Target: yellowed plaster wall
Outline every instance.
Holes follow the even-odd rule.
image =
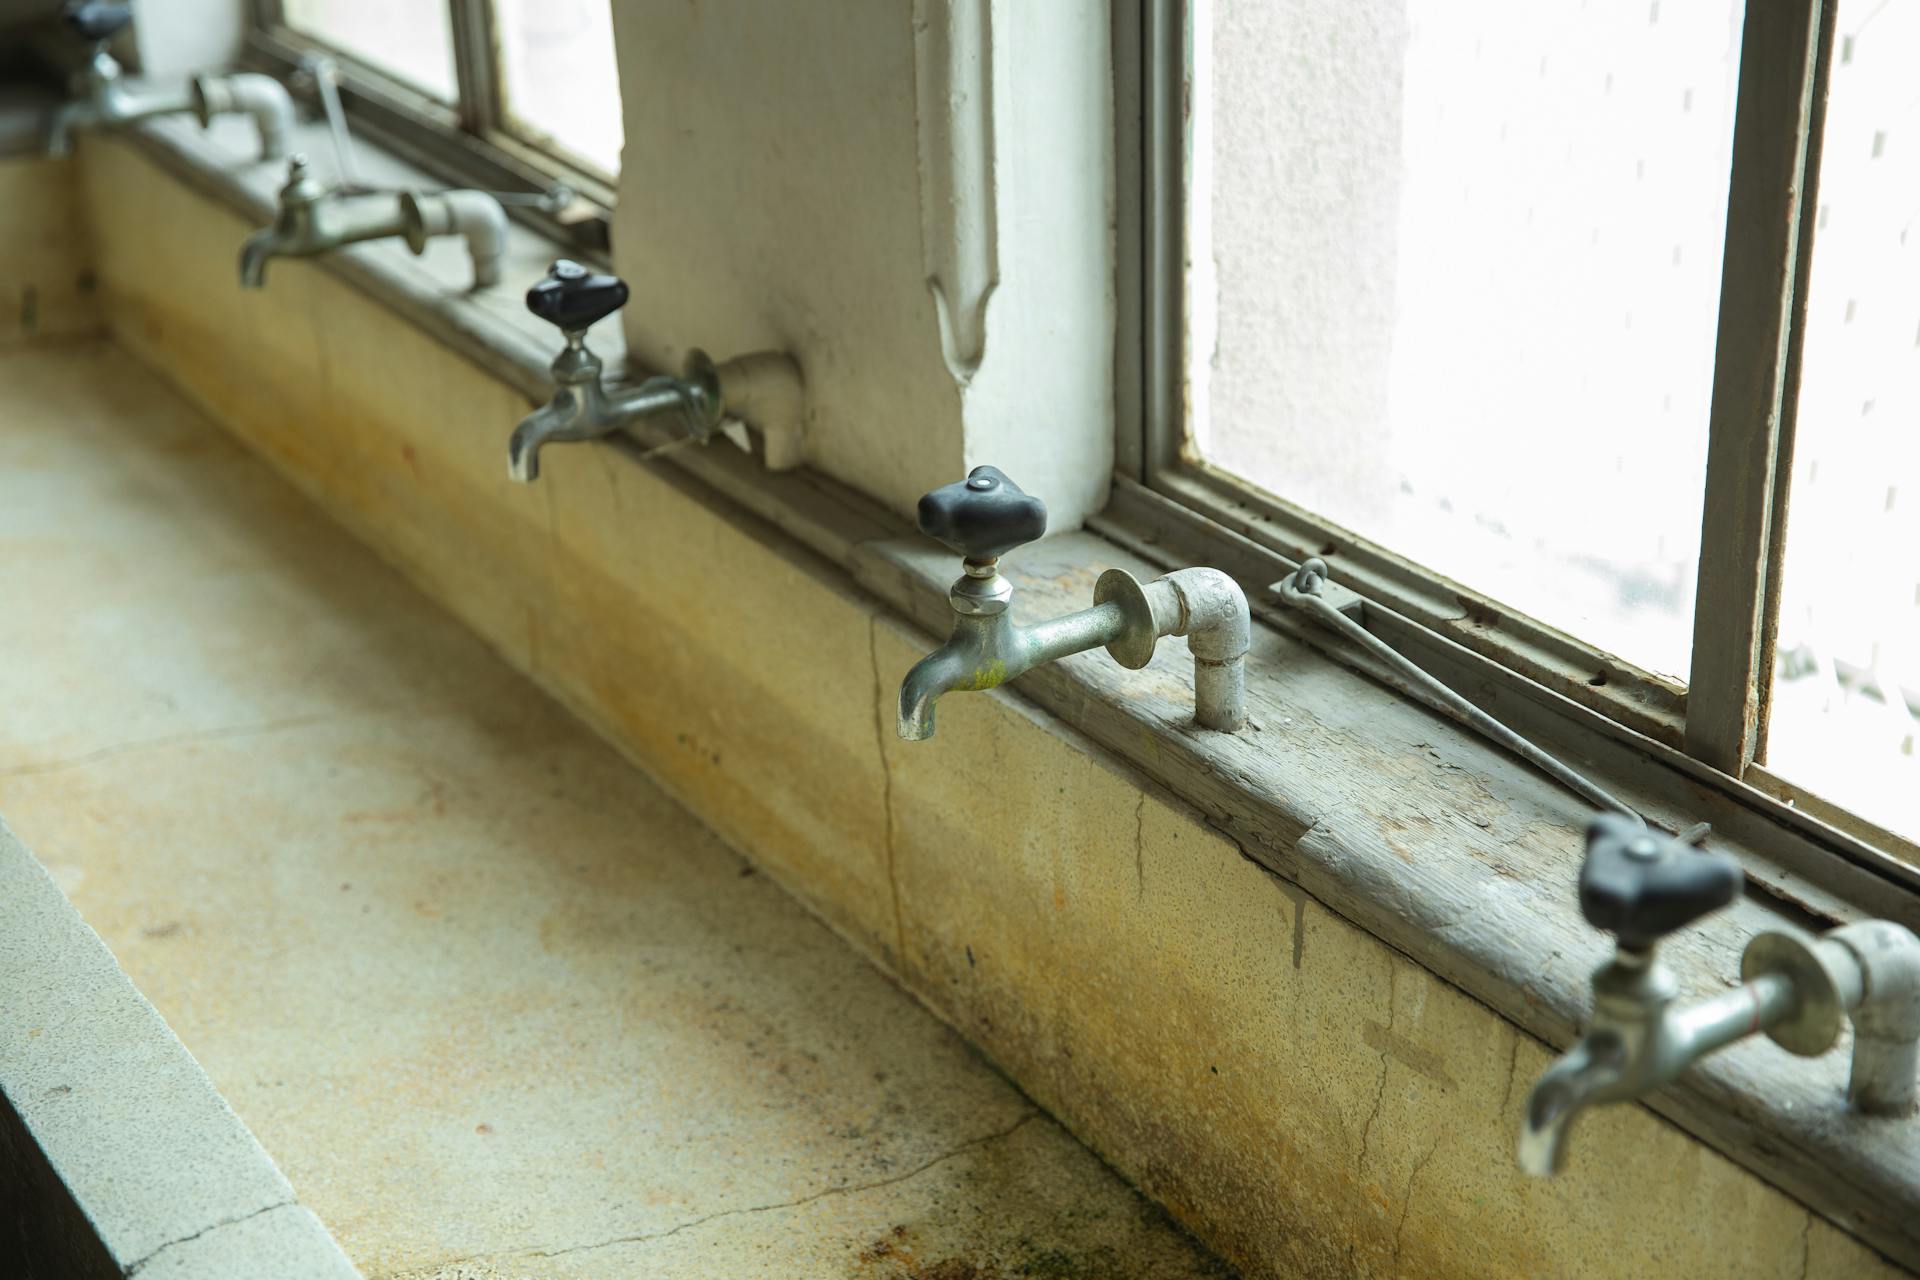
[[[690,345],[722,357],[766,346],[793,354],[806,374],[809,396],[805,447],[810,466],[909,516],[922,493],[981,463],[995,464],[1047,498],[1055,530],[1074,528],[1107,502],[1112,451],[1114,329],[1110,6],[1103,0],[837,0],[833,3],[769,4],[762,0],[703,0],[698,4],[615,4],[613,13],[625,127],[624,161],[611,234],[613,260],[636,300],[622,314],[630,347],[652,367],[675,368]],[[975,366],[948,372],[947,343],[979,297],[985,314]],[[978,184],[949,158],[977,148],[991,177]],[[947,251],[992,270],[940,272]],[[945,32],[990,31],[978,46]]]
[[[1251,864],[1188,811],[1017,698],[1001,693],[943,703],[939,738],[919,745],[894,740],[888,712],[899,677],[929,642],[766,528],[720,518],[666,478],[593,446],[554,449],[536,487],[505,481],[502,442],[525,403],[512,391],[308,263],[278,263],[270,290],[245,297],[232,285],[232,255],[246,228],[115,140],[88,141],[84,183],[113,331],[611,739],[989,1053],[1037,1099],[1252,1276],[1580,1276],[1871,1277],[1897,1274],[1869,1250],[1640,1107],[1610,1107],[1583,1121],[1575,1169],[1552,1183],[1521,1179],[1511,1161],[1520,1104],[1547,1051],[1493,1013]]]
[[[71,160],[28,155],[0,158],[0,345],[33,339],[97,332],[101,326],[85,220],[80,206],[78,165]]]

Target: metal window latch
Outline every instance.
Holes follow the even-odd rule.
[[[1302,571],[1309,565],[1319,566],[1312,571],[1311,592],[1332,609],[1364,627],[1365,600],[1359,594],[1327,577],[1324,562],[1310,558],[1301,565]],[[1300,575],[1298,569],[1295,574],[1269,585],[1268,592],[1285,600],[1290,587]]]

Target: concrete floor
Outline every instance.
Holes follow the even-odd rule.
[[[974,1280],[1020,1277],[1190,1277],[1226,1272],[965,1046],[601,742],[119,350],[89,342],[0,352],[0,711],[0,811],[41,858],[347,1251],[370,1277],[778,1276]]]

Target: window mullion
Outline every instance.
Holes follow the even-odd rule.
[[[1721,288],[1685,738],[1688,753],[1737,777],[1756,756],[1765,719],[1777,602],[1778,548],[1784,521],[1798,369],[1798,334],[1805,311],[1804,264],[1810,254],[1814,139],[1831,43],[1832,5],[1821,0],[1750,0],[1744,22]]]
[[[482,135],[498,126],[501,114],[498,93],[497,60],[495,54],[492,7],[489,0],[449,0],[459,94],[458,113],[461,126],[468,133]]]
[[[1819,183],[1838,0],[1824,0],[1816,57],[1815,78],[1803,172],[1804,187],[1799,212],[1799,238],[1795,264],[1794,297],[1800,301],[1792,308],[1772,498],[1765,593],[1762,602],[1762,644],[1758,663],[1753,763],[1764,763],[1766,758],[1787,530],[1793,457],[1795,453],[1802,360],[1807,327],[1805,302],[1809,290],[1819,204]]]
[[[1185,194],[1189,178],[1186,153],[1188,108],[1195,91],[1188,74],[1190,9],[1176,0],[1144,0],[1141,38],[1143,45],[1141,99],[1144,208],[1140,228],[1143,252],[1140,327],[1143,339],[1141,477],[1150,484],[1157,471],[1177,464],[1184,427],[1183,390],[1186,349],[1183,319],[1186,281]]]
[[[1145,366],[1148,355],[1143,321],[1147,253],[1144,226],[1150,195],[1146,180],[1146,146],[1145,91],[1149,62],[1156,55],[1147,44],[1147,21],[1141,0],[1112,0],[1110,29],[1115,123],[1115,273],[1116,314],[1115,369],[1116,471],[1135,480],[1143,480]]]

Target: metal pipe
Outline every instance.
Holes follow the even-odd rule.
[[[301,58],[301,68],[312,78],[321,101],[335,151],[340,185],[349,189],[360,188],[356,157],[338,90],[339,73],[337,62],[325,55],[310,53]]]
[[[461,189],[422,194],[406,193],[400,197],[405,238],[416,255],[424,252],[429,240],[436,236],[456,234],[464,236],[472,263],[474,290],[498,285],[506,246],[507,220],[499,200],[487,192]]]
[[[280,82],[264,74],[243,72],[223,75],[199,74],[192,78],[189,96],[193,112],[203,128],[208,128],[217,115],[244,112],[253,119],[260,141],[260,159],[266,162],[287,155],[295,120],[292,98]]]
[[[1670,1083],[1700,1058],[1760,1032],[1791,1053],[1812,1058],[1832,1049],[1850,1012],[1855,1040],[1847,1098],[1866,1115],[1906,1116],[1914,1110],[1920,1054],[1920,940],[1902,926],[1886,921],[1865,921],[1833,930],[1816,940],[1793,930],[1755,934],[1742,956],[1742,986],[1684,1007],[1673,1002],[1677,981],[1649,948],[1622,948],[1594,975],[1594,1018],[1587,1034],[1543,1075],[1529,1097],[1517,1156],[1524,1171],[1545,1177],[1564,1165],[1566,1138],[1575,1114],[1589,1105],[1641,1098]]]
[[[1168,584],[1180,602],[1181,618],[1167,634],[1187,636],[1194,661],[1196,721],[1205,727],[1234,733],[1246,723],[1244,659],[1250,647],[1250,612],[1243,592],[1232,578],[1217,569],[1198,567],[1177,570],[1158,580]]]
[[[1007,678],[1059,658],[1105,646],[1123,632],[1128,620],[1118,604],[1108,602],[1056,618],[1012,629],[1018,639],[1021,661],[1020,671],[1009,671]]]
[[[1670,1013],[1663,1033],[1673,1042],[1674,1051],[1690,1063],[1747,1036],[1770,1029],[1793,1011],[1797,999],[1793,979],[1782,973],[1768,973],[1755,978],[1734,989],[1687,1006],[1676,1007]]]
[[[1319,592],[1319,584],[1328,576],[1324,561],[1311,557],[1280,585],[1279,592],[1284,602],[1310,613],[1375,654],[1402,677],[1401,690],[1462,721],[1536,767],[1590,803],[1644,821],[1643,817],[1616,797],[1488,714],[1335,608]]]
[[[48,155],[63,156],[71,152],[71,135],[75,129],[95,127],[110,129],[157,116],[184,112],[192,109],[189,94],[185,89],[162,90],[147,87],[131,88],[121,79],[117,66],[109,58],[105,69],[96,64],[87,77],[88,92],[84,97],[69,100],[56,107],[49,120],[44,142]]]
[[[574,341],[578,335],[570,335],[570,345],[554,363],[556,391],[550,402],[522,419],[508,439],[508,478],[519,483],[533,483],[540,475],[539,454],[546,444],[575,442],[602,437],[642,418],[676,411],[688,419],[697,411],[691,403],[688,382],[664,375],[651,378],[632,392],[610,400],[601,388],[599,361]],[[698,440],[699,434],[690,430],[689,435]]]
[[[43,148],[46,154],[53,157],[64,157],[70,154],[72,149],[71,135],[74,129],[85,123],[91,114],[90,104],[82,100],[70,100],[59,103],[49,116],[43,140]]]
[[[1842,947],[1860,969],[1860,1000],[1850,1011],[1855,1035],[1848,1098],[1864,1113],[1902,1117],[1915,1111],[1917,1073],[1920,1069],[1920,940],[1904,927],[1881,920],[1846,925],[1825,935],[1821,943]]]

